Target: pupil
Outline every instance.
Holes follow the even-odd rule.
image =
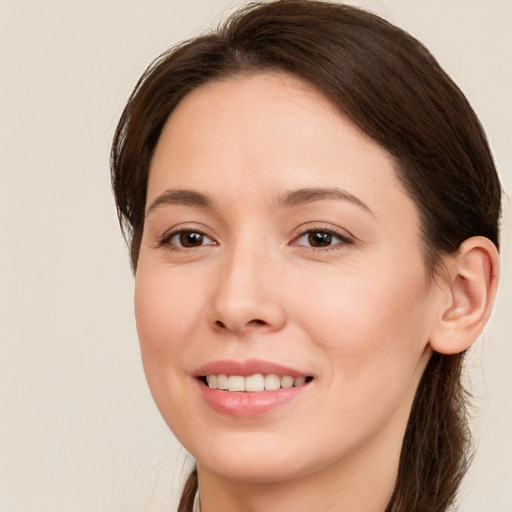
[[[330,233],[324,232],[320,232],[316,231],[318,232],[313,232],[309,234],[309,243],[313,246],[326,246],[330,245],[332,240],[332,236]]]
[[[189,232],[185,232],[180,235],[180,241],[183,247],[193,247],[201,244],[202,240],[202,235],[199,233]]]

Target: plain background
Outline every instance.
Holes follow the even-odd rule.
[[[108,155],[111,136],[128,95],[147,64],[171,44],[205,30],[242,2],[230,0],[0,0],[0,512],[56,512],[171,511],[186,466],[185,455],[168,431],[151,400],[141,368],[132,310],[133,284],[126,251],[119,233],[109,183]],[[512,191],[512,61],[512,0],[369,0],[358,2],[411,32],[429,47],[466,94],[486,127],[506,192]],[[491,324],[468,360],[476,407],[473,423],[478,442],[478,454],[461,496],[461,512],[512,512],[512,456],[512,346],[509,340],[512,293],[511,208],[507,197],[504,204],[502,282]]]

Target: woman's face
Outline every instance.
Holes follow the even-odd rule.
[[[197,460],[199,469],[232,479],[251,481],[277,481],[321,472],[346,471],[354,474],[363,469],[397,459],[415,391],[430,354],[428,343],[437,315],[436,286],[429,285],[423,259],[417,210],[396,177],[391,157],[343,116],[327,99],[305,83],[283,74],[261,74],[227,79],[202,86],[187,96],[170,116],[159,141],[151,164],[144,231],[136,278],[135,309],[144,367],[153,397],[169,427]]]

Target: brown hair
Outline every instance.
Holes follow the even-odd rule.
[[[315,86],[361,129],[393,156],[398,175],[417,206],[421,221],[426,267],[431,275],[437,270],[442,255],[456,251],[463,240],[476,235],[486,236],[498,247],[501,188],[483,129],[465,97],[424,46],[408,34],[375,15],[355,7],[311,0],[280,0],[246,7],[234,14],[216,31],[179,45],[157,59],[146,71],[135,88],[123,113],[114,138],[111,158],[112,180],[121,226],[130,244],[132,266],[135,272],[143,229],[148,174],[152,155],[166,120],[183,97],[206,82],[246,72],[283,71],[297,76]],[[464,354],[446,355],[435,353],[430,360],[418,388],[405,435],[395,490],[385,512],[444,512],[453,501],[469,462],[469,435],[466,422],[466,396],[460,380]],[[193,472],[185,488],[179,507],[180,512],[189,511],[197,488],[197,474]]]

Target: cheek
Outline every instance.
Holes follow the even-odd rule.
[[[192,334],[197,327],[200,319],[204,317],[204,305],[201,299],[202,295],[199,289],[190,278],[183,278],[171,272],[158,272],[143,267],[139,269],[136,276],[134,301],[136,322],[143,362],[146,369],[151,365],[157,365],[174,364],[179,358],[183,348],[191,338]]]
[[[427,295],[423,284],[409,280],[400,281],[408,285],[392,286],[390,282],[361,276],[352,280],[345,275],[344,279],[337,283],[330,282],[329,292],[309,293],[307,315],[303,314],[301,328],[308,331],[315,344],[315,350],[327,360],[321,384],[327,387],[326,396],[330,405],[325,411],[328,421],[323,418],[318,420],[337,426],[329,433],[335,441],[342,437],[348,440],[366,439],[387,425],[392,425],[400,432],[406,422],[415,392],[429,356],[425,349],[428,340],[429,324],[425,311]]]
[[[183,425],[193,425],[189,418],[191,412],[182,398],[189,392],[190,380],[183,359],[189,349],[201,319],[204,319],[204,304],[201,300],[203,294],[191,283],[190,279],[182,278],[168,269],[164,272],[154,270],[158,266],[142,264],[139,268],[136,276],[134,301],[136,322],[144,371],[149,388],[156,404],[165,421],[174,432],[179,432]],[[181,437],[189,434],[185,432]]]
[[[430,321],[428,292],[424,281],[417,276],[422,276],[421,267],[419,273],[415,268],[407,273],[405,269],[395,275],[389,273],[384,279],[381,273],[345,273],[335,280],[332,273],[324,279],[318,273],[315,279],[305,284],[309,291],[295,292],[298,297],[297,308],[304,312],[295,316],[302,319],[302,328],[307,330],[320,348],[330,355],[332,366],[341,365],[343,369],[332,369],[343,378],[382,380],[394,372],[400,371],[404,376],[413,372],[423,353],[429,337]]]

